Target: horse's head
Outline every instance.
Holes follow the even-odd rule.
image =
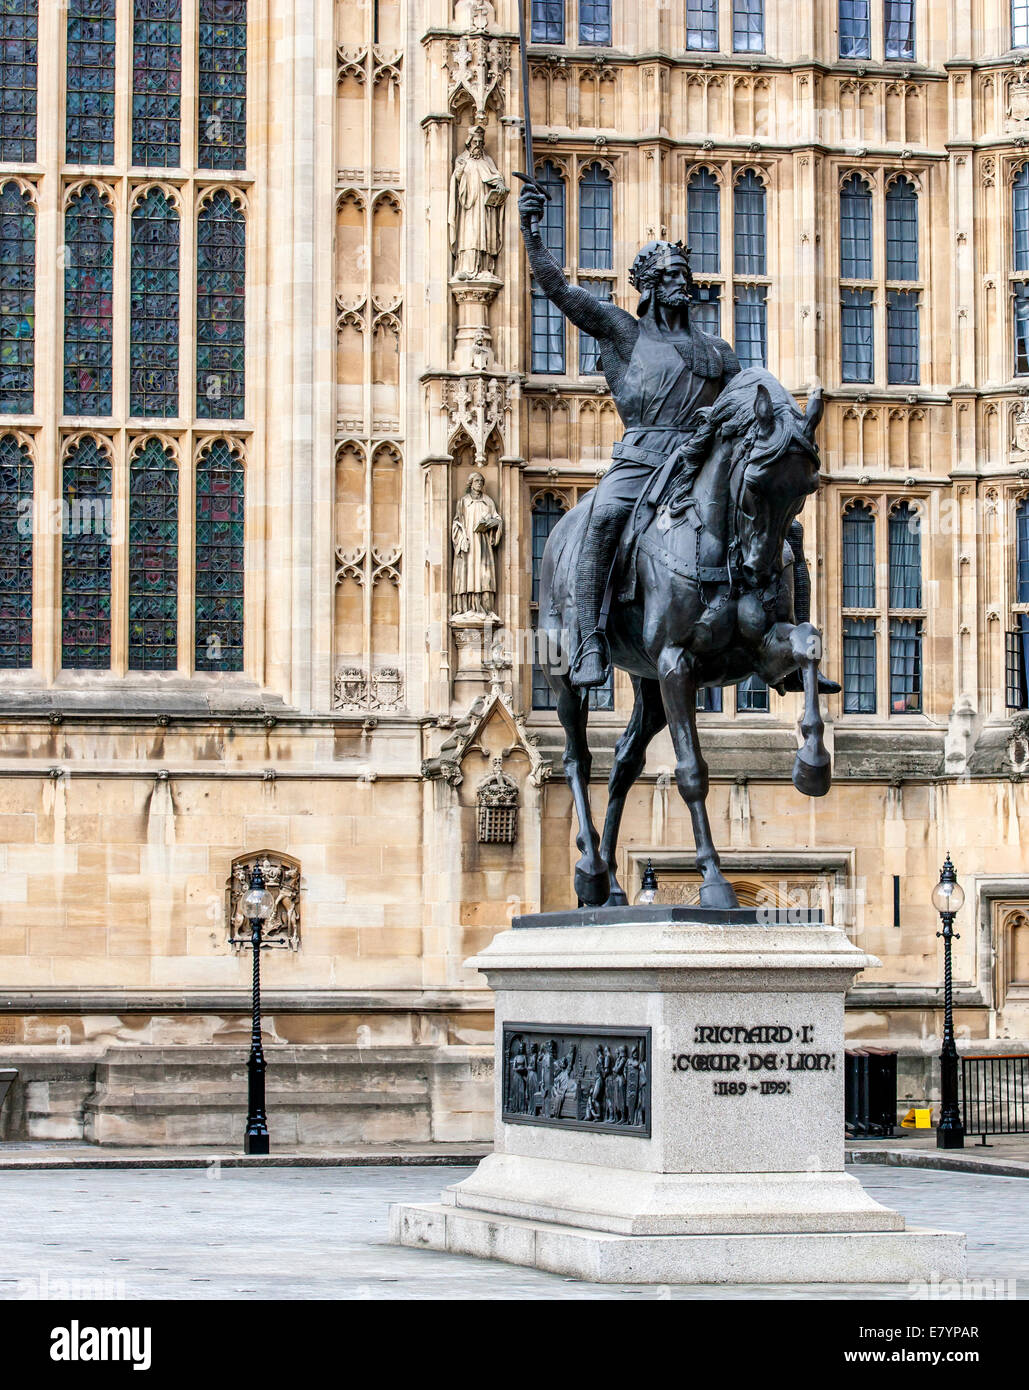
[[[819,457],[814,435],[824,407],[820,389],[811,393],[805,414],[799,410],[791,395],[766,371],[755,369],[741,374],[726,390],[746,393],[733,413],[733,423],[745,424],[749,413],[749,426],[740,432],[734,455],[731,483],[738,567],[747,587],[764,588],[781,572],[784,540],[789,527],[818,485]],[[747,411],[747,395],[753,405]]]

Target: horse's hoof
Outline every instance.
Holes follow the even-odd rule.
[[[728,909],[739,908],[740,904],[734,890],[728,881],[722,879],[702,884],[700,890],[700,905],[705,908]]]
[[[617,887],[610,891],[604,905],[606,907],[624,907],[628,905],[628,901],[627,896],[621,887]]]
[[[795,760],[792,776],[793,783],[797,790],[808,797],[820,797],[826,795],[831,785],[831,768],[828,760],[815,764],[805,761],[798,755]]]
[[[609,895],[610,887],[609,875],[605,867],[598,872],[591,872],[577,865],[574,874],[574,887],[580,906],[595,907],[604,906]]]

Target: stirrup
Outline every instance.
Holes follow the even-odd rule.
[[[584,689],[602,686],[607,681],[610,653],[605,635],[598,629],[594,629],[580,644],[572,660],[569,675],[570,683],[577,688]]]

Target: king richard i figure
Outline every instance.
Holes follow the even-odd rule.
[[[601,685],[607,677],[608,649],[598,623],[603,596],[622,529],[637,500],[671,454],[690,440],[697,410],[713,403],[725,385],[741,368],[730,345],[693,327],[688,314],[692,283],[688,250],[681,243],[651,242],[640,249],[628,278],[641,295],[636,316],[569,283],[542,241],[539,230],[546,200],[537,186],[528,183],[519,197],[520,224],[535,284],[573,323],[598,341],[598,365],[607,381],[626,432],[612,450],[613,463],[594,492],[591,517],[575,580],[581,641],[571,660],[571,684],[583,688]]]

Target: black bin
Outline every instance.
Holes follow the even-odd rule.
[[[897,1109],[897,1053],[886,1049],[866,1047],[847,1051],[845,1055],[845,1127],[847,1135],[854,1138],[895,1137]]]

